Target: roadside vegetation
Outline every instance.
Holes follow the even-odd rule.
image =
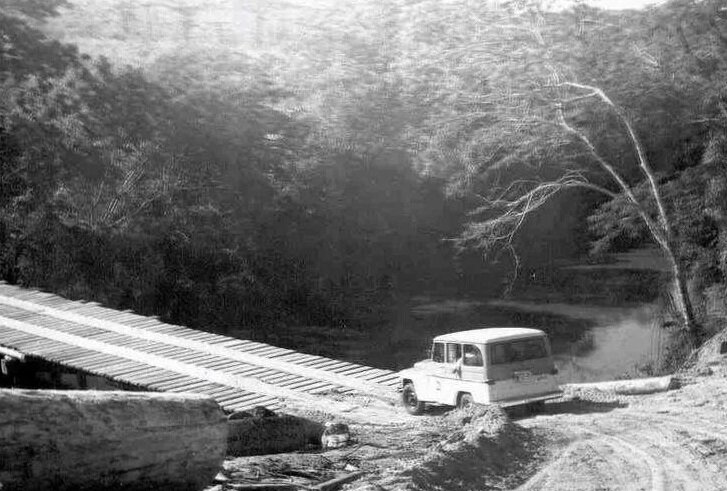
[[[534,1],[488,3],[394,0],[382,4],[353,1],[298,3],[273,1],[247,6],[232,1],[128,2],[0,0],[0,276],[7,281],[161,317],[165,321],[317,351],[325,350],[315,333],[354,339],[387,329],[402,299],[430,292],[487,297],[544,285],[529,272],[554,271],[558,261],[643,246],[657,246],[670,268],[660,278],[666,325],[674,334],[677,359],[717,329],[724,317],[727,225],[727,94],[727,12],[719,1],[672,0],[648,11],[608,12],[579,5],[555,12]],[[567,273],[553,273],[548,281],[572,289]],[[654,296],[653,286],[631,285],[635,292]]]

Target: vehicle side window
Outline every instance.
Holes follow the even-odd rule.
[[[511,363],[534,359],[542,358],[547,356],[547,352],[543,338],[529,339],[496,344],[492,346],[491,350],[492,358],[491,364],[498,364]]]
[[[440,363],[444,363],[444,343],[434,343],[432,350],[432,361]]]
[[[491,362],[493,365],[500,364],[508,363],[509,359],[508,354],[508,345],[505,343],[498,344],[492,345],[491,350]]]
[[[454,363],[458,361],[461,357],[461,344],[447,343],[446,347],[447,355],[447,363]]]
[[[483,359],[482,354],[480,350],[477,346],[469,344],[465,344],[463,347],[464,358],[463,359],[463,365],[468,366],[472,366],[479,367],[483,366]]]

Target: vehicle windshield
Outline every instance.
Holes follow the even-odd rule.
[[[444,361],[444,343],[434,343],[432,350],[432,359],[434,362],[443,363]]]

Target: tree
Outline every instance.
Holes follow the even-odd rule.
[[[471,211],[472,219],[456,242],[463,248],[476,248],[489,253],[504,250],[513,252],[516,238],[531,216],[559,194],[579,187],[603,195],[609,202],[622,196],[670,264],[679,319],[686,331],[697,336],[698,328],[687,287],[685,259],[679,255],[678,234],[674,232],[672,213],[662,195],[660,180],[674,169],[667,150],[682,138],[685,123],[694,114],[689,105],[697,102],[694,84],[673,82],[642,40],[646,14],[630,14],[629,18],[580,6],[566,12],[547,11],[537,2],[506,2],[503,6],[475,7],[462,15],[463,6],[450,3],[436,14],[424,7],[425,18],[411,14],[411,40],[427,28],[435,35],[424,47],[440,65],[409,68],[422,75],[409,77],[412,89],[437,107],[423,129],[429,138],[420,157],[428,166],[448,175],[451,192],[475,197],[481,204]],[[614,102],[613,93],[632,110],[628,111]],[[447,23],[457,25],[456,30],[447,27]]]

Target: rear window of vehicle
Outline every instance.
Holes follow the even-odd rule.
[[[537,338],[498,343],[491,346],[491,364],[502,364],[511,363],[547,357],[547,352],[544,337]]]

